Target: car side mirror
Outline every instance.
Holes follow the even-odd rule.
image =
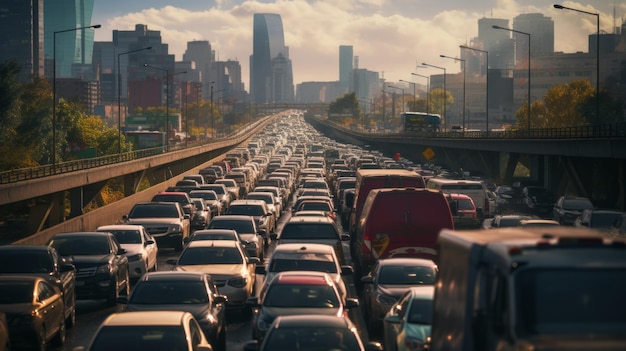
[[[213,300],[214,304],[222,304],[227,302],[228,300],[227,296],[223,295],[214,295]]]
[[[153,240],[147,240],[146,242],[145,240],[144,246],[146,246],[150,245],[155,244],[155,241]]]
[[[354,272],[352,266],[348,265],[344,265],[342,266],[341,267],[341,275],[352,275]]]

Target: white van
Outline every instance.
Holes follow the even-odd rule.
[[[445,193],[458,193],[470,196],[476,205],[478,213],[481,218],[493,217],[495,209],[490,206],[489,190],[486,187],[481,181],[477,181],[458,179],[452,179],[433,177],[428,179],[425,188],[439,190]]]

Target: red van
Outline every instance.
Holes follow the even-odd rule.
[[[390,189],[375,189],[370,191],[363,205],[362,214],[358,220],[352,250],[352,257],[357,278],[367,274],[377,259],[393,257],[412,257],[436,260],[436,245],[439,231],[444,228],[453,229],[454,224],[448,201],[442,192],[428,189],[404,188],[392,188]]]

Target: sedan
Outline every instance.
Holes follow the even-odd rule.
[[[194,203],[196,207],[196,211],[194,216],[191,220],[191,226],[192,230],[204,229],[212,217],[212,215],[205,201],[201,198],[190,198]]]
[[[403,295],[389,310],[384,319],[383,336],[385,351],[403,351],[424,350],[428,349],[431,331],[434,290],[434,286],[421,286],[412,288]]]
[[[141,280],[136,284],[130,297],[119,299],[126,304],[126,311],[143,311],[162,310],[173,311],[178,310],[190,312],[198,322],[204,333],[216,350],[224,351],[226,346],[226,339],[225,304],[227,300],[226,296],[220,295],[210,275],[196,272],[168,272],[151,272],[143,276]]]
[[[156,271],[158,267],[157,257],[158,253],[158,246],[152,236],[148,234],[144,227],[140,225],[108,225],[98,227],[95,231],[102,232],[109,232],[113,234],[122,248],[126,250],[125,256],[128,258],[129,266],[129,273],[131,278],[138,278],[148,271]]]
[[[249,257],[256,257],[262,260],[264,256],[263,243],[263,237],[267,235],[265,232],[258,229],[255,221],[252,216],[228,215],[223,215],[213,218],[206,228],[209,229],[221,229],[236,230],[241,239],[248,241],[244,248]]]
[[[553,219],[564,225],[573,225],[576,219],[582,214],[583,210],[588,209],[592,209],[595,207],[588,198],[584,197],[573,197],[563,196],[558,199],[553,208]]]
[[[105,319],[97,331],[88,349],[90,351],[135,351],[139,350],[166,351],[176,350],[183,351],[213,351],[212,347],[207,340],[198,323],[191,313],[182,311],[137,311],[133,312],[114,313]]]
[[[166,262],[173,265],[176,271],[199,272],[210,274],[220,293],[228,297],[227,308],[239,310],[247,308],[246,301],[253,294],[256,276],[255,269],[259,259],[255,257],[247,257],[240,243],[235,241],[218,240],[214,241],[191,241],[182,252],[178,260],[172,258]]]
[[[385,259],[379,259],[372,268],[371,272],[360,279],[363,284],[364,315],[365,314],[370,333],[374,333],[380,326],[384,317],[391,307],[401,296],[413,286],[434,285],[436,275],[438,270],[436,264],[431,260],[415,258],[389,258]]]
[[[65,343],[66,331],[63,294],[59,288],[47,282],[44,277],[12,275],[10,276],[0,276],[0,311],[6,315],[10,341],[12,347],[25,346],[30,349],[45,350],[51,341],[59,347]]]

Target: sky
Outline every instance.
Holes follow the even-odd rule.
[[[112,41],[112,30],[134,30],[136,24],[146,24],[149,30],[160,30],[163,42],[169,45],[169,51],[180,62],[190,40],[209,40],[219,61],[234,60],[240,61],[245,88],[249,91],[249,58],[252,53],[253,13],[275,13],[281,15],[284,29],[285,43],[289,48],[293,68],[294,84],[311,81],[335,81],[339,79],[339,45],[352,45],[359,67],[378,72],[388,82],[407,80],[422,84],[412,73],[427,74],[440,74],[442,70],[420,67],[422,62],[446,68],[448,73],[458,72],[461,66],[450,59],[440,58],[441,54],[454,57],[460,57],[459,45],[466,44],[478,34],[478,18],[504,18],[510,21],[519,14],[540,13],[553,19],[555,27],[555,50],[567,53],[588,51],[588,35],[596,32],[596,16],[567,10],[555,10],[552,5],[557,4],[593,13],[600,13],[600,31],[614,33],[614,24],[618,26],[626,19],[626,0],[600,0],[570,1],[538,0],[95,0],[92,24],[101,24],[102,28],[96,30],[95,41]]]

